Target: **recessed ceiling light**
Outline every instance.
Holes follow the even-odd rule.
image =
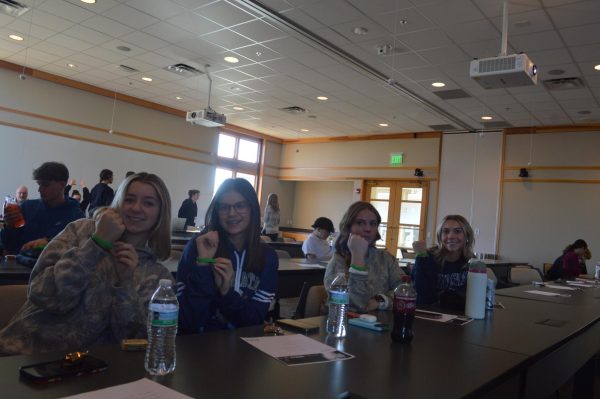
[[[69,63],[66,65],[70,68],[76,68],[76,65],[72,63]]]
[[[599,70],[600,72],[600,64],[596,65],[594,67],[595,70]]]
[[[301,132],[309,132],[309,129],[301,129]]]
[[[153,80],[152,78],[148,77],[144,77],[146,76],[142,77],[142,80],[149,82],[152,82]]]
[[[364,27],[360,26],[358,26],[353,28],[353,33],[357,35],[365,35],[368,33],[368,29]]]
[[[88,4],[95,4],[96,2],[96,0],[81,0],[81,2]]]
[[[324,96],[318,96],[317,99],[323,101],[328,100],[328,97]]]
[[[235,57],[231,56],[227,56],[223,58],[225,59],[224,60],[229,63],[238,63],[239,61],[239,59]]]
[[[11,39],[18,41],[23,41],[24,39],[24,38],[18,35],[14,34],[10,34],[9,37]]]
[[[174,97],[178,100],[182,100],[184,98],[179,96],[178,96]]]
[[[441,87],[445,87],[445,83],[441,82],[435,82],[431,84],[434,87],[440,88]]]
[[[491,116],[482,116],[481,119],[484,120],[491,120],[494,118]]]
[[[383,127],[387,127],[390,125],[387,123],[379,123],[379,126]]]
[[[232,108],[237,111],[241,111],[245,109],[243,107],[235,106]]]

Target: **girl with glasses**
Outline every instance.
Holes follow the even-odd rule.
[[[427,249],[425,241],[414,241],[413,246],[416,253],[415,265],[412,271],[413,283],[417,292],[417,304],[430,304],[439,300],[441,306],[456,309],[464,309],[464,304],[468,269],[467,265],[469,260],[473,257],[474,234],[469,222],[461,215],[448,215],[442,221],[436,233],[437,246]]]
[[[207,210],[205,220],[206,226],[204,230],[192,238],[185,247],[177,272],[177,293],[180,305],[179,325],[181,333],[193,333],[221,329],[229,329],[263,323],[270,305],[274,300],[277,283],[278,258],[274,250],[260,241],[260,210],[256,193],[250,183],[243,178],[226,179],[219,188]]]
[[[359,312],[368,312],[378,309],[392,309],[393,291],[400,283],[403,273],[395,258],[385,250],[376,248],[375,243],[380,237],[378,230],[381,218],[377,210],[369,202],[356,202],[348,208],[341,221],[339,236],[335,244],[335,254],[327,266],[324,281],[325,286],[328,290],[332,281],[338,273],[345,273],[348,278],[348,287],[350,298],[350,307]]]

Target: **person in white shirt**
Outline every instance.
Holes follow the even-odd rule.
[[[312,226],[314,230],[303,243],[302,249],[307,259],[316,261],[325,260],[329,260],[333,254],[333,249],[327,239],[335,230],[332,221],[325,217],[320,217],[315,220]]]

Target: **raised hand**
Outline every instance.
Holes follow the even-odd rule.
[[[224,258],[217,258],[215,263],[213,265],[213,274],[216,286],[222,296],[226,295],[230,288],[233,280],[234,273],[232,265],[230,259]]]
[[[368,241],[359,235],[355,234],[350,234],[347,245],[352,257],[352,263],[359,265],[364,265],[369,244]]]
[[[217,231],[210,231],[195,238],[198,255],[198,257],[203,258],[212,258],[215,256],[219,243],[219,236]]]
[[[125,231],[125,226],[120,215],[115,209],[107,208],[97,217],[95,235],[101,239],[110,243],[113,243],[121,238],[121,237]]]
[[[421,240],[422,241],[414,241],[412,244],[413,250],[414,248],[415,253],[423,253],[427,251],[427,246],[425,241]]]

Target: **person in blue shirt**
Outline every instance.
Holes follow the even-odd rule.
[[[416,253],[415,265],[412,271],[413,283],[417,292],[417,304],[430,304],[439,301],[441,306],[456,309],[464,308],[467,275],[468,271],[468,261],[473,257],[474,233],[468,221],[462,215],[447,215],[438,228],[436,236],[437,240],[437,246],[427,249],[425,241],[414,241],[413,246]]]
[[[180,305],[179,318],[179,331],[184,334],[223,329],[230,329],[264,323],[270,304],[274,301],[277,284],[278,258],[274,250],[260,241],[260,210],[256,192],[250,183],[243,178],[226,179],[220,186],[207,210],[205,219],[206,225],[205,229],[190,240],[185,248],[177,269],[177,294]]]
[[[80,210],[79,203],[73,199],[65,197],[64,192],[69,176],[69,171],[64,164],[56,162],[46,162],[33,171],[33,178],[39,186],[40,199],[24,201],[21,205],[21,212],[25,220],[25,226],[18,228],[10,228],[10,215],[6,215],[8,223],[2,231],[0,235],[3,247],[9,253],[15,254],[22,250],[46,246],[50,240],[64,229],[70,222],[84,217],[84,213]]]

